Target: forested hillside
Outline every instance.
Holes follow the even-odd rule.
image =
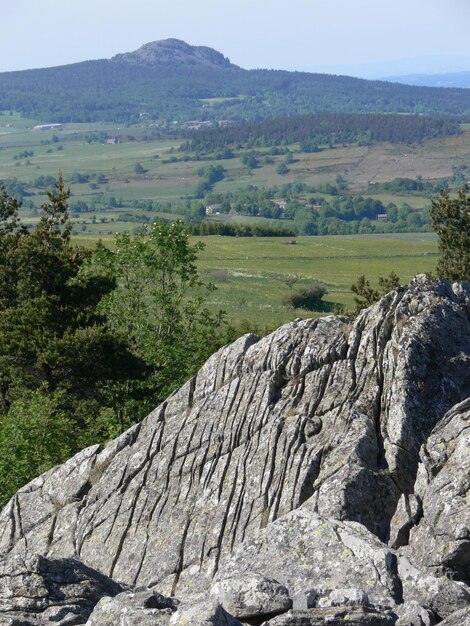
[[[256,120],[278,116],[317,112],[383,112],[429,114],[470,115],[470,91],[462,89],[443,89],[403,85],[332,75],[269,70],[245,70],[229,63],[221,54],[208,48],[195,48],[175,39],[146,45],[135,53],[123,54],[108,60],[98,60],[58,67],[0,74],[0,110],[17,110],[26,116],[49,122],[94,121],[135,122],[143,114],[164,122],[193,119],[235,119]]]
[[[233,144],[245,144],[270,146],[300,142],[302,151],[313,152],[322,144],[345,144],[358,142],[364,144],[372,142],[409,143],[421,143],[424,139],[461,134],[459,124],[452,118],[428,117],[415,115],[377,114],[319,113],[280,118],[192,132],[188,133],[191,149],[217,149]]]

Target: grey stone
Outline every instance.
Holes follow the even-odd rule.
[[[412,491],[420,447],[445,412],[468,395],[470,326],[466,310],[470,297],[470,286],[465,283],[454,289],[448,283],[417,280],[404,289],[394,291],[354,320],[335,317],[293,322],[260,340],[249,334],[210,358],[198,374],[138,425],[104,449],[96,446],[84,451],[59,468],[52,470],[18,492],[0,517],[0,550],[23,555],[26,548],[51,557],[75,557],[112,577],[130,584],[157,585],[163,593],[174,594],[180,590],[196,592],[208,589],[220,559],[257,530],[312,498],[319,513],[340,520],[356,520],[384,539],[400,496]]]
[[[18,621],[34,625],[53,623],[60,624],[84,624],[98,601],[105,596],[112,596],[122,592],[123,587],[96,571],[73,559],[52,560],[38,555],[31,555],[24,559],[13,557],[5,559],[0,565],[0,624]]]
[[[304,611],[315,607],[318,597],[322,594],[323,590],[314,589],[303,590],[296,594],[292,599],[293,603],[292,607],[294,611]]]
[[[335,588],[330,592],[328,596],[319,600],[318,605],[320,607],[352,606],[353,607],[367,606],[369,603],[368,595],[361,589],[351,588],[344,589],[340,588]]]
[[[307,590],[316,606],[323,602],[323,606],[334,604],[341,597],[345,604],[361,603],[366,601],[365,593],[350,589],[352,583],[363,589],[367,589],[367,596],[371,603],[377,606],[394,607],[402,601],[402,589],[398,575],[396,555],[361,525],[355,522],[341,522],[321,516],[310,509],[307,504],[270,524],[234,550],[231,556],[221,562],[218,578],[239,578],[254,570],[262,575],[277,580],[288,588],[291,595],[295,597]],[[314,601],[312,589],[316,589],[316,597]]]
[[[86,626],[167,626],[171,617],[176,610],[177,606],[174,600],[165,597],[148,589],[137,589],[124,592],[113,597],[102,598],[87,621]]]
[[[463,609],[452,614],[447,619],[440,623],[440,626],[470,626],[470,608],[466,608],[468,609]]]
[[[249,573],[244,575],[219,581],[214,584],[210,591],[210,595],[217,599],[227,612],[241,619],[255,616],[274,615],[287,611],[293,606],[287,588],[276,580],[259,575]]]
[[[240,622],[235,618],[227,613],[218,601],[212,600],[203,600],[196,603],[188,605],[182,605],[172,616],[169,622],[170,626],[241,626]]]
[[[416,568],[405,556],[398,556],[398,571],[403,591],[403,595],[406,602],[414,601],[423,606],[427,607],[441,620],[446,618],[455,611],[470,606],[470,588],[462,582],[456,581],[444,576],[434,576],[425,568]]]
[[[399,618],[394,626],[435,626],[436,623],[434,614],[429,609],[422,606],[414,601],[410,601],[401,606],[396,609],[396,612]]]
[[[389,544],[391,548],[398,548],[408,544],[410,531],[414,525],[418,522],[422,514],[422,510],[421,501],[413,494],[402,494],[397,506],[396,511],[391,521]]]
[[[0,514],[0,568],[15,558],[26,561],[36,552],[56,564],[70,558],[132,588],[118,587],[124,593],[142,584],[169,596],[207,595],[212,585],[226,578],[256,574],[279,581],[294,596],[316,588],[318,604],[343,589],[362,588],[373,607],[348,607],[354,613],[378,610],[379,619],[390,619],[380,607],[397,607],[414,601],[444,619],[469,606],[469,540],[467,496],[469,479],[467,427],[470,391],[470,284],[430,280],[421,275],[404,288],[396,289],[354,319],[331,316],[315,320],[295,320],[262,339],[249,334],[213,355],[198,373],[145,419],[104,448],[94,445],[20,489]],[[34,587],[21,601],[32,606],[10,606],[18,612],[48,611],[51,619],[82,619],[74,601],[48,605],[41,595],[44,583],[32,576],[28,584]],[[124,594],[119,600],[101,602],[110,607],[125,603],[128,611],[143,611]],[[194,599],[181,605],[170,617],[195,609]],[[5,577],[3,603],[17,583]],[[208,613],[234,620],[214,604]],[[101,597],[97,592],[86,606],[90,611]],[[316,606],[310,611],[324,611],[337,609]]]
[[[394,626],[396,619],[396,614],[389,611],[377,611],[376,609],[365,607],[331,607],[327,608],[314,609],[307,611],[297,611],[293,610],[263,623],[263,626]]]
[[[440,574],[450,573],[453,577],[470,585],[470,398],[451,409],[436,427],[421,450],[421,460],[415,490],[422,502],[423,512],[419,524],[412,529],[410,535],[411,557],[417,562]]]

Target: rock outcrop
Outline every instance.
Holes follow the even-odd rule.
[[[31,605],[29,574],[21,574],[17,604],[0,604],[0,625],[11,613],[31,615],[30,623],[89,624],[237,624],[302,625],[330,624],[411,625],[469,623],[470,589],[469,455],[470,391],[470,283],[451,284],[418,276],[407,286],[390,293],[356,319],[332,317],[291,322],[265,338],[246,335],[211,357],[197,375],[140,423],[104,448],[92,446],[19,490],[0,515],[0,547],[6,569],[35,555],[53,569],[56,562],[60,585],[73,586],[62,566],[71,561],[99,574],[114,587],[98,589],[81,604],[74,590],[64,604],[89,608],[50,618],[47,611],[58,602],[43,603],[42,591]]]
[[[211,48],[203,46],[193,46],[181,40],[175,39],[166,39],[145,44],[137,50],[133,52],[119,54],[112,57],[111,61],[115,63],[129,63],[134,65],[155,66],[162,66],[169,65],[174,68],[183,66],[193,69],[201,68],[224,69],[239,69],[238,66],[234,65],[225,57],[219,52]]]

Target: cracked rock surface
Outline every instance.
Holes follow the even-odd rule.
[[[243,623],[296,624],[346,623],[387,624],[447,619],[470,604],[468,488],[470,484],[468,427],[470,411],[470,284],[430,280],[420,275],[407,286],[391,292],[357,318],[331,317],[291,322],[267,337],[245,336],[214,354],[196,375],[139,424],[105,447],[93,446],[31,482],[14,496],[0,515],[0,550],[5,564],[37,554],[52,564],[68,559],[97,571],[120,588],[104,594],[88,624],[104,626],[107,613],[143,624],[176,623],[184,613],[191,623]],[[182,601],[161,608],[147,606],[136,588],[152,589],[166,598],[176,596]],[[305,597],[302,609],[291,608],[294,597]],[[26,600],[14,610],[33,612]],[[364,599],[351,607],[351,598]]]

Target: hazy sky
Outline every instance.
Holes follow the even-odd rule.
[[[284,0],[129,0],[127,0],[1,0],[0,71],[65,64],[84,60],[109,57],[117,53],[135,50],[144,43],[172,37],[182,39],[194,45],[205,45],[218,49],[234,63],[246,68],[256,67],[341,73],[369,76],[382,76],[400,73],[452,71],[470,70],[470,0]]]

